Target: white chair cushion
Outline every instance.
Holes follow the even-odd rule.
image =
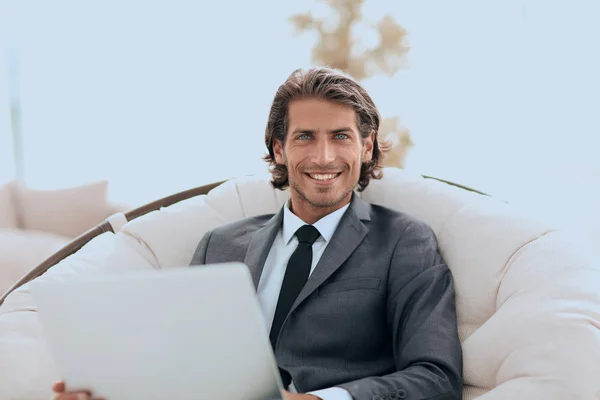
[[[132,221],[123,227],[122,231],[136,237],[150,249],[153,255],[152,263],[154,267],[168,267],[188,265],[199,242],[204,234],[209,230],[223,224],[251,216],[277,212],[280,207],[288,198],[288,192],[276,191],[269,185],[268,175],[244,177],[227,182],[213,190],[206,196],[199,196],[151,213]]]
[[[47,349],[41,325],[35,312],[36,307],[29,291],[28,283],[11,294],[0,308],[0,391],[0,399],[49,399],[52,395],[49,385],[58,380],[60,376]],[[86,276],[109,273],[118,273],[122,270],[130,270],[150,268],[150,255],[144,253],[145,248],[134,238],[123,233],[104,233],[91,241],[75,254],[63,260],[38,279],[43,281],[67,280],[73,277]]]
[[[600,280],[599,268],[567,234],[523,215],[508,204],[404,171],[386,168],[384,180],[372,182],[360,196],[367,201],[407,212],[429,224],[438,236],[440,251],[451,269],[455,280],[460,337],[463,343],[465,380],[465,399],[543,399],[592,398],[600,391]],[[164,268],[188,264],[199,241],[206,231],[224,223],[255,215],[276,212],[287,199],[288,193],[271,189],[268,175],[240,178],[226,183],[210,193],[146,215],[125,225],[118,234],[105,234],[95,239],[74,255],[63,261],[39,279],[68,279],[73,276],[111,272],[129,269]],[[25,286],[10,296],[0,310],[0,360],[22,360],[16,363],[0,363],[0,398],[47,398],[49,385],[59,376],[50,364],[34,312],[35,308]],[[42,369],[32,370],[30,364],[42,359]]]

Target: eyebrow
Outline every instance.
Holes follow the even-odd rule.
[[[352,128],[348,127],[341,127],[343,128],[338,128],[331,130],[327,131],[331,134],[335,134],[347,132],[353,132]],[[316,132],[315,130],[298,128],[293,131],[293,134],[301,133],[306,134],[313,134]]]

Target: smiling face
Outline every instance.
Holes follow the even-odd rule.
[[[275,139],[273,147],[276,162],[287,166],[291,202],[293,212],[307,223],[313,223],[322,217],[344,206],[350,201],[352,193],[359,180],[362,162],[371,161],[374,133],[370,134],[368,138],[362,139],[357,124],[356,112],[350,107],[331,101],[310,98],[294,100],[288,105],[288,127],[284,144]]]

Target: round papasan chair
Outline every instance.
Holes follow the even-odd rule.
[[[393,168],[385,168],[383,180],[373,180],[364,192],[358,193],[364,200],[406,212],[428,223],[437,234],[440,251],[452,271],[455,283],[459,330],[464,356],[464,399],[498,400],[531,399],[600,399],[600,267],[579,244],[576,236],[529,217],[509,204],[467,188]],[[127,213],[114,215],[103,224],[86,233],[32,271],[13,287],[0,307],[0,399],[46,399],[51,396],[50,387],[60,376],[45,343],[42,327],[36,314],[36,307],[28,291],[28,280],[55,281],[97,274],[188,265],[198,243],[205,232],[219,225],[250,216],[276,212],[288,198],[288,192],[273,189],[269,182],[270,175],[246,176],[184,192]]]

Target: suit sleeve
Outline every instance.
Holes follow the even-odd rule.
[[[452,274],[437,250],[437,243],[434,232],[424,223],[412,222],[407,227],[396,245],[389,270],[387,305],[387,321],[393,340],[393,348],[396,367],[396,372],[380,377],[369,377],[340,385],[350,393],[354,400],[375,400],[391,398],[415,399],[460,400],[462,396],[462,351],[458,334]]]
[[[206,264],[206,255],[209,242],[212,235],[212,231],[208,231],[202,238],[197,247],[191,261],[190,266],[201,265]]]

